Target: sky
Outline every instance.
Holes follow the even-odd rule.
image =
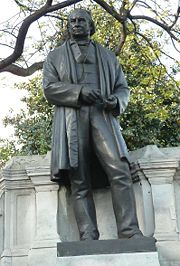
[[[4,72],[5,73],[0,73],[0,138],[5,138],[11,135],[13,135],[13,128],[11,127],[4,128],[2,121],[5,116],[8,115],[10,109],[12,108],[16,113],[22,108],[24,108],[23,104],[20,100],[26,92],[25,91],[21,91],[15,88],[14,84],[16,83],[23,82],[30,78],[18,77],[10,73]],[[5,21],[18,12],[17,7],[13,0],[6,0],[1,3],[0,16],[0,23]],[[2,52],[2,48],[1,47],[1,55],[7,54],[8,56],[8,52],[5,48]]]
[[[10,74],[2,74],[0,78],[0,138],[8,138],[8,136],[13,135],[13,128],[9,126],[5,128],[2,123],[3,118],[7,115],[8,115],[9,111],[12,108],[16,113],[21,109],[19,108],[24,108],[23,104],[20,101],[23,95],[23,92],[14,88],[14,83],[22,81],[24,81],[24,80],[13,77],[12,76],[14,75]],[[25,96],[25,91],[24,94]]]
[[[14,110],[14,113],[19,113],[18,112],[21,108],[25,108],[25,103],[23,106],[23,104],[20,100],[26,93],[26,91],[16,89],[14,85],[17,83],[23,82],[27,81],[33,77],[33,75],[28,77],[19,77],[10,73],[6,72],[2,73],[0,73],[0,138],[7,138],[12,135],[14,131],[12,127],[4,127],[3,122],[3,118],[7,115],[9,114],[9,110],[12,109]],[[7,20],[19,12],[19,10],[16,5],[14,0],[4,0],[6,1],[2,1],[0,11],[0,25],[1,27],[1,23]],[[37,31],[36,27],[33,23],[29,29],[28,34],[33,36],[33,39],[28,39],[28,42],[24,42],[26,47],[28,46],[28,51],[30,51],[32,45],[34,44],[33,40],[36,40],[38,40],[40,35],[39,36],[39,31]],[[0,52],[0,56],[4,57],[10,55],[12,52],[12,50],[5,47],[1,46]]]

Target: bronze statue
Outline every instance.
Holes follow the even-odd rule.
[[[143,236],[138,227],[132,183],[128,160],[128,154],[125,142],[122,136],[119,123],[116,117],[122,114],[127,106],[129,95],[129,89],[120,65],[113,52],[103,47],[99,44],[91,40],[90,37],[95,31],[95,27],[90,13],[83,9],[75,9],[70,14],[68,18],[68,29],[70,38],[59,47],[50,52],[44,65],[44,74],[43,83],[45,96],[49,102],[55,105],[52,151],[51,169],[52,181],[58,182],[64,178],[69,178],[73,197],[74,210],[81,240],[91,240],[98,239],[99,235],[96,218],[96,214],[91,187],[91,159],[95,157],[108,178],[112,194],[112,198],[118,233],[118,238],[138,238]]]

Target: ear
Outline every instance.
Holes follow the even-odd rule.
[[[67,22],[67,30],[69,33],[69,25],[70,27],[69,23],[69,19]]]
[[[94,22],[92,21],[91,20],[90,27],[90,35],[92,36],[95,32],[96,31]]]

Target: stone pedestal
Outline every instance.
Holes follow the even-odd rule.
[[[47,157],[43,156],[34,156],[30,157],[18,157],[10,161],[6,166],[2,174],[2,178],[0,183],[2,194],[0,201],[2,208],[2,225],[4,234],[1,257],[1,266],[36,266],[45,265],[49,266],[56,265],[56,247],[57,243],[60,239],[57,230],[58,191],[59,187],[57,184],[51,182],[49,176],[50,176],[49,157],[47,163]]]
[[[27,169],[27,173],[31,180],[33,184],[35,189],[36,205],[36,214],[35,231],[36,233],[30,250],[28,256],[28,266],[40,266],[40,265],[44,266],[48,266],[55,265],[56,261],[56,243],[60,240],[57,231],[57,221],[58,199],[58,194],[59,186],[55,183],[51,182],[49,178],[49,167],[29,167]]]
[[[35,207],[35,199],[34,194],[33,187],[30,181],[27,176],[24,168],[19,166],[21,165],[13,158],[9,163],[7,167],[3,172],[3,175],[0,181],[0,185],[2,196],[0,202],[3,198],[3,202],[1,202],[2,212],[3,240],[3,250],[1,254],[1,266],[22,266],[26,265],[27,261],[28,252],[32,242],[34,235],[34,229]]]
[[[94,266],[132,266],[136,265],[141,266],[160,266],[158,259],[158,255],[156,251],[151,253],[139,253],[119,254],[93,255],[89,255],[73,257],[63,258],[58,258],[57,261],[57,266],[81,266],[79,265]]]
[[[160,265],[165,266],[179,266],[180,264],[180,241],[178,240],[176,241],[158,241],[157,246],[157,248],[159,256]]]
[[[58,243],[57,249],[58,253],[57,266],[77,266],[82,265],[93,266],[91,265],[100,266],[134,266],[135,264],[139,266],[160,266],[155,246],[155,242],[153,238],[144,238],[136,240],[131,239],[127,240],[107,240],[76,242],[70,242]]]
[[[138,160],[138,164],[141,171],[144,175],[146,179],[150,182],[151,188],[152,198],[154,209],[154,221],[155,225],[154,232],[154,236],[158,241],[165,240],[178,240],[179,236],[177,228],[177,220],[175,202],[174,181],[174,177],[178,167],[178,161],[173,158],[167,158],[162,152],[158,150],[156,146],[152,146],[150,154],[146,154]]]
[[[50,181],[50,154],[43,156],[38,156],[16,157],[10,160],[0,175],[0,266],[41,266],[71,265],[76,266],[81,264],[81,255],[73,259],[76,264],[72,265],[69,256],[64,265],[65,257],[57,258],[57,251],[56,246],[57,242],[78,241],[79,237],[72,207],[71,194],[66,188],[57,186],[57,184]],[[180,158],[180,148],[175,148],[159,149],[155,146],[148,146],[130,153],[132,162],[132,171],[134,182],[134,187],[139,225],[145,236],[152,236],[154,233],[157,240],[157,248],[161,266],[180,266],[180,240],[179,236],[180,224],[180,170],[179,166]],[[96,207],[98,224],[101,240],[117,239],[117,232],[109,188],[94,191],[94,198]],[[144,256],[139,251],[133,254],[115,253],[117,254],[84,255],[86,265],[92,265],[95,261],[99,261],[101,266],[108,261],[113,265],[121,266],[120,261],[129,266],[132,260],[139,266],[141,260],[146,266],[150,263],[150,258],[153,258],[152,266],[155,266],[157,255],[156,250],[149,253],[144,252]]]
[[[180,173],[179,165],[180,159],[180,148],[171,148],[159,149],[155,146],[148,146],[138,151],[139,154],[134,161],[137,171],[140,175],[144,175],[145,179],[149,182],[151,189],[153,207],[154,223],[154,235],[157,240],[157,247],[159,255],[160,264],[163,266],[180,266],[180,239],[179,235],[180,223],[180,215],[179,217],[180,209],[179,205],[180,195],[180,185],[179,187]]]

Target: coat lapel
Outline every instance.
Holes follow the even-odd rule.
[[[66,106],[65,111],[66,130],[68,149],[70,167],[74,168],[78,166],[78,140],[77,123],[76,112],[74,108],[67,107]],[[65,44],[65,51],[64,56],[66,59],[66,66],[68,73],[68,78],[71,83],[77,84],[77,73],[76,73],[74,57],[73,57],[69,42],[67,41]]]

